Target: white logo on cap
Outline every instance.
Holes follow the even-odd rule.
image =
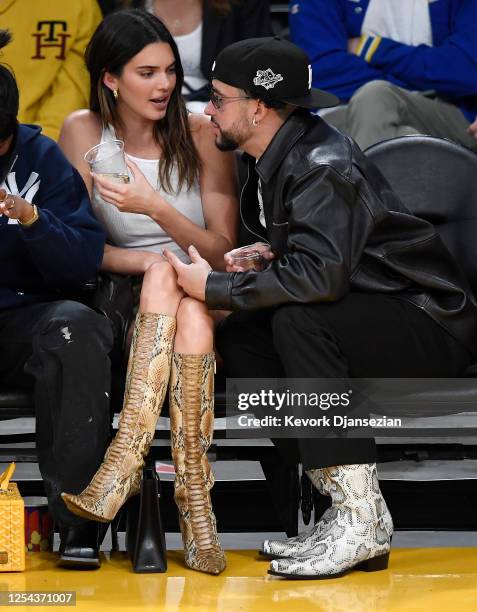
[[[308,89],[311,89],[312,83],[312,66],[310,65],[308,65],[308,73],[309,71],[308,80]]]
[[[212,67],[211,71],[213,72],[215,70],[216,62],[217,61],[214,61]]]
[[[257,86],[262,86],[267,90],[274,87],[277,83],[284,80],[281,74],[274,74],[271,68],[264,70],[257,70],[256,76],[253,80],[253,83]]]

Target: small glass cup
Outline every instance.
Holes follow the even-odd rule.
[[[267,252],[271,251],[270,245],[266,243],[256,243],[239,248],[234,250],[233,257],[233,263],[243,271],[253,270],[258,271],[262,271],[267,265],[269,261],[264,255]]]
[[[89,149],[84,156],[85,161],[89,164],[92,171],[97,174],[117,183],[129,183],[129,177],[124,151],[124,142],[120,140],[105,141]]]

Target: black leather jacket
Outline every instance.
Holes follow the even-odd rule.
[[[270,242],[276,258],[263,272],[228,273],[212,272],[206,286],[206,300],[209,307],[236,310],[253,310],[294,302],[304,303],[337,301],[350,291],[388,294],[411,302],[421,308],[475,354],[477,346],[477,308],[466,281],[431,223],[411,215],[391,189],[384,177],[351,140],[319,118],[303,111],[295,112],[277,133],[255,167],[262,184],[266,231],[257,221],[256,187],[257,179],[253,180],[255,160],[249,159],[249,180],[242,191],[241,204],[242,220],[257,236]]]

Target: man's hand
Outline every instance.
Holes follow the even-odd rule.
[[[348,39],[347,49],[349,54],[356,54],[358,48],[361,41],[361,37],[354,37]]]
[[[228,272],[243,272],[244,270],[239,266],[234,263],[234,256],[237,252],[246,248],[249,252],[256,251],[261,254],[264,259],[271,261],[275,257],[274,253],[270,249],[270,244],[263,242],[258,242],[245,247],[241,247],[230,251],[224,254],[224,260],[227,273]]]
[[[473,137],[477,139],[477,117],[476,117],[473,123],[469,126],[468,131]]]
[[[27,223],[34,215],[34,210],[31,204],[19,196],[15,196],[7,194],[6,190],[2,188],[0,191],[0,216],[4,215],[9,218],[20,220],[21,223]]]
[[[205,301],[205,290],[207,278],[212,269],[206,260],[202,258],[195,247],[190,246],[188,252],[192,262],[191,264],[185,264],[175,255],[167,249],[164,250],[164,254],[168,261],[174,268],[178,277],[177,281],[179,286],[191,297],[203,302]]]

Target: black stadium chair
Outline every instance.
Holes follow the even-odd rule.
[[[423,135],[412,135],[383,141],[368,148],[365,153],[387,180],[392,188],[411,213],[433,223],[446,246],[463,271],[475,296],[477,295],[477,155],[469,149],[449,140]],[[477,376],[477,367],[473,364],[465,375],[472,377]],[[471,383],[469,393],[473,392]]]
[[[477,155],[469,149],[449,140],[423,135],[412,135],[383,141],[368,148],[364,153],[378,168],[411,213],[433,223],[446,246],[463,271],[475,295],[477,295],[477,192]],[[468,369],[463,380],[459,382],[458,389],[452,384],[439,388],[430,381],[429,387],[419,385],[419,395],[413,398],[412,391],[405,398],[411,403],[426,405],[425,415],[461,413],[464,404],[477,406],[477,381],[472,379],[477,376],[477,364],[472,364]]]
[[[451,141],[429,136],[416,135],[401,137],[381,142],[368,148],[364,153],[379,169],[403,202],[414,215],[428,220],[435,225],[448,249],[461,266],[477,296],[477,242],[475,238],[477,234],[477,155],[470,150]]]

